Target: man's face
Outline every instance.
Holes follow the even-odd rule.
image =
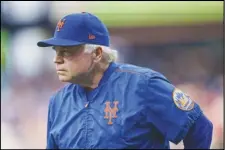
[[[91,53],[85,53],[84,50],[84,46],[82,45],[78,45],[80,46],[63,47],[59,46],[54,47],[55,51],[56,51],[56,55],[54,59],[54,63],[56,64],[56,70],[60,81],[65,82],[71,82],[79,84],[79,82],[84,82],[81,80],[86,80],[85,78],[86,76],[85,75],[90,71],[89,69],[92,63]]]

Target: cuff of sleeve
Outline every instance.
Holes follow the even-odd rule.
[[[184,125],[183,123],[182,130],[181,129],[179,133],[178,131],[178,133],[172,141],[173,142],[176,144],[177,144],[182,140],[184,139],[187,133],[192,126],[196,121],[202,114],[202,112],[198,105],[196,104],[195,104],[196,106],[188,116],[189,118],[188,123],[187,121]]]

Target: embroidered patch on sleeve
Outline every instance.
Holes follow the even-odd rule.
[[[180,90],[176,88],[175,88],[173,92],[173,100],[176,106],[180,109],[185,111],[189,111],[193,109],[194,108],[194,104],[195,104],[193,100],[188,96]]]

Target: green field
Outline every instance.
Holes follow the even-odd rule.
[[[2,72],[5,68],[6,59],[6,55],[7,51],[6,52],[7,39],[8,35],[6,31],[2,29],[1,30],[1,66],[2,70],[1,68]]]
[[[191,24],[209,22],[216,22],[214,21],[222,22],[223,18],[223,1],[204,1],[206,2],[198,1],[162,1],[158,2],[154,1],[144,2],[130,2],[122,1],[120,2],[89,2],[86,9],[98,16],[105,23],[109,26],[144,26],[167,25],[174,25]]]

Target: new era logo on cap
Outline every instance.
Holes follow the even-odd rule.
[[[88,37],[88,39],[92,39],[91,40],[96,38],[95,35],[89,34]]]
[[[84,44],[93,44],[100,45],[109,46],[109,35],[108,30],[104,24],[103,24],[99,18],[92,14],[85,12],[81,12],[83,13],[70,14],[62,18],[57,24],[54,35],[52,38],[38,42],[37,45],[41,47],[56,46],[72,46]]]

